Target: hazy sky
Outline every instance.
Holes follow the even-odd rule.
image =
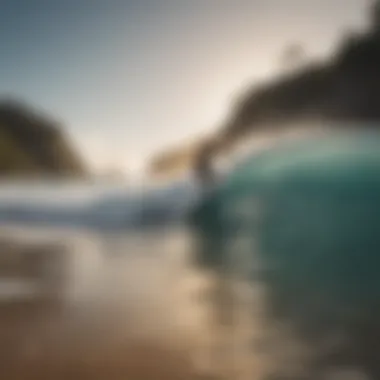
[[[97,168],[116,164],[125,168],[134,167],[155,152],[213,129],[227,112],[231,96],[239,93],[239,88],[277,71],[280,54],[287,45],[295,42],[303,44],[311,56],[325,55],[347,29],[359,27],[365,23],[368,0],[0,0],[0,89],[2,94],[17,96],[46,111],[61,120],[91,163]]]

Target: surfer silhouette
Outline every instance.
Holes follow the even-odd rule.
[[[214,147],[211,142],[207,142],[201,147],[196,160],[194,169],[195,173],[195,177],[200,184],[203,190],[208,190],[213,187],[216,180],[216,175],[212,164],[212,160],[214,151]]]

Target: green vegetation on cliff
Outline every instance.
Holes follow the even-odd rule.
[[[353,34],[345,39],[329,62],[310,65],[299,71],[276,79],[258,88],[255,86],[240,98],[230,119],[221,130],[226,140],[233,140],[246,132],[253,132],[263,127],[279,128],[289,122],[318,119],[323,120],[345,122],[379,122],[380,116],[380,2],[375,2],[371,11],[371,28],[365,33]]]
[[[0,103],[0,176],[25,176],[32,177],[36,176],[63,177],[82,177],[88,173],[84,164],[72,147],[67,137],[56,122],[41,114],[18,102],[13,102],[8,101]]]
[[[371,123],[380,124],[380,1],[375,1],[370,11],[371,25],[365,33],[354,33],[344,38],[342,44],[338,46],[334,55],[326,62],[309,64],[298,70],[273,78],[269,82],[249,87],[247,91],[239,96],[229,118],[221,127],[214,139],[215,152],[230,146],[247,134],[254,136],[256,132],[268,132],[277,131],[295,123],[299,126],[300,121],[307,128],[308,122],[319,121],[328,121],[330,125],[343,126],[355,123],[356,127]],[[164,173],[169,170],[182,160],[181,148],[174,151],[165,152],[152,160],[152,170],[159,173]],[[197,160],[198,154],[193,154],[182,169],[194,164]],[[293,48],[291,52],[292,56],[300,54]],[[186,146],[183,150],[187,153]]]

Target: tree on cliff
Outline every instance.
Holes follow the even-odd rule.
[[[374,32],[380,32],[380,2],[379,0],[375,0],[374,2],[373,0],[372,6],[370,10],[371,14],[371,21]]]
[[[304,47],[298,43],[293,43],[286,47],[280,56],[280,65],[282,69],[293,71],[299,69],[301,65],[305,63],[306,55]]]

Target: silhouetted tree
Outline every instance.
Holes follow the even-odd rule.
[[[374,0],[371,7],[370,11],[371,15],[370,14],[371,18],[372,27],[375,32],[380,32],[380,1],[378,0]]]
[[[282,68],[289,69],[291,70],[299,68],[304,61],[306,56],[305,51],[302,45],[298,43],[294,43],[285,48],[280,58],[280,63]]]

